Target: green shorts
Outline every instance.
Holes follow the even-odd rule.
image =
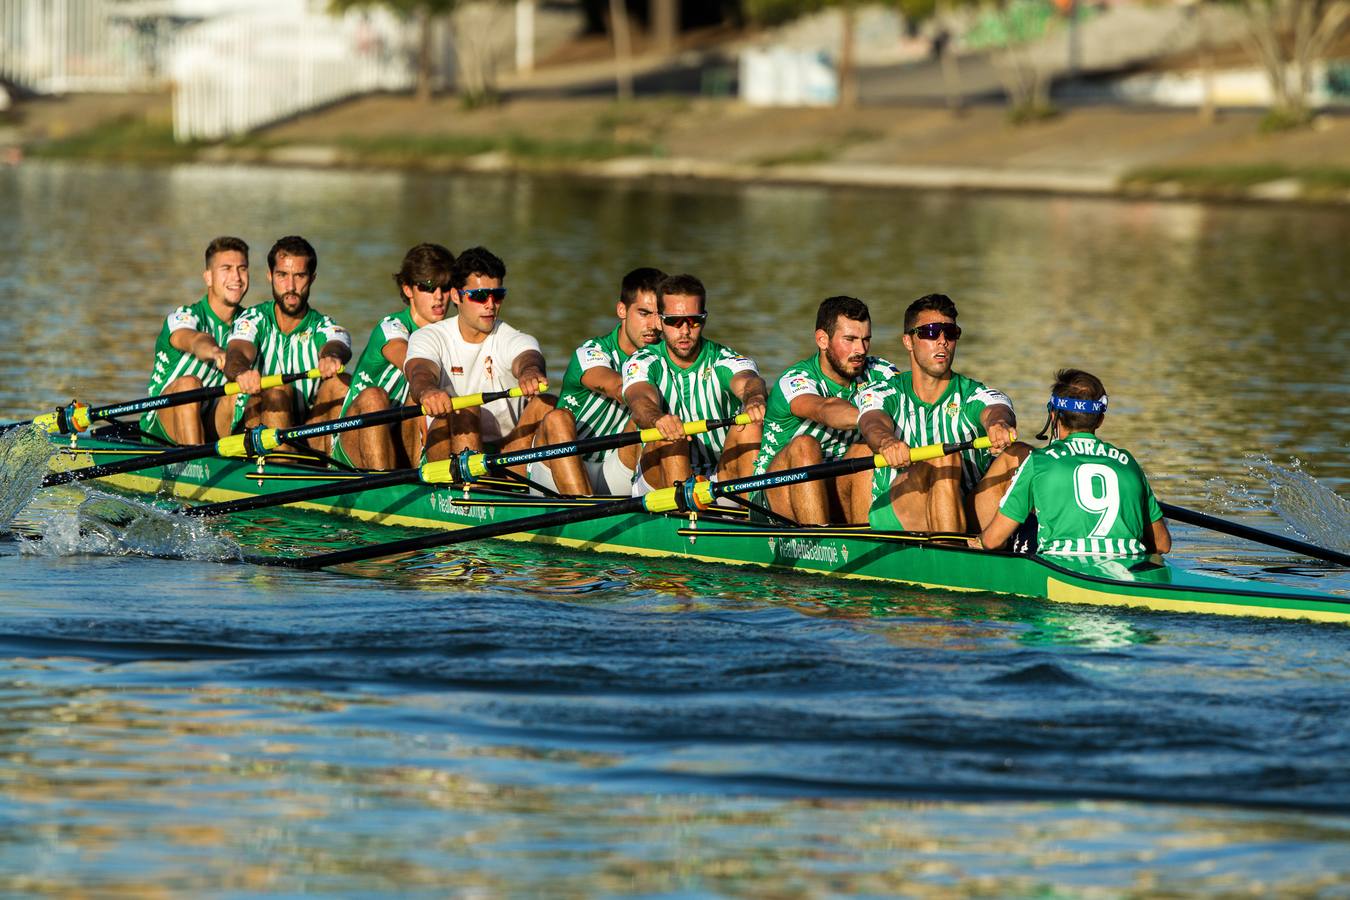
[[[873,529],[883,531],[907,531],[896,515],[890,496],[889,485],[886,490],[878,494],[874,492],[873,501],[869,509],[868,522]]]

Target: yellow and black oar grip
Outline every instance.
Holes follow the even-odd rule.
[[[457,411],[482,405],[486,402],[483,393],[468,395],[451,398],[452,409]],[[520,387],[513,387],[507,393],[508,398],[518,398],[525,395]],[[541,381],[540,386],[541,391],[548,390],[548,381]]]
[[[709,430],[709,423],[707,419],[683,423],[684,435],[689,436],[705,433]],[[659,429],[652,427],[639,431],[639,437],[642,443],[652,443],[663,439]],[[750,424],[750,418],[748,414],[742,413],[735,417],[734,425],[745,425]]]
[[[430,484],[452,483],[455,479],[456,469],[456,458],[449,459],[429,462],[419,466],[419,477],[422,482]],[[477,454],[475,458],[481,458],[484,454]]]
[[[910,455],[911,462],[916,462],[939,458],[953,452],[957,452],[961,448],[955,444],[935,444],[911,448]],[[970,444],[970,449],[987,449],[991,444],[991,439],[986,436],[975,439]],[[877,467],[885,467],[879,463]]]

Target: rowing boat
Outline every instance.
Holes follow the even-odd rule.
[[[1289,587],[1195,573],[1155,558],[1139,559],[1080,559],[970,550],[960,542],[919,535],[875,531],[865,526],[793,527],[752,523],[736,512],[713,509],[695,515],[637,513],[508,535],[503,539],[559,545],[586,550],[779,569],[939,589],[1007,594],[1073,604],[1144,607],[1152,610],[1350,622],[1350,598]],[[532,497],[505,486],[411,484],[297,504],[300,508],[388,525],[445,530],[516,520],[600,500]],[[297,464],[280,456],[257,460],[210,457],[106,477],[100,483],[126,491],[206,504],[273,493],[303,484],[354,477],[352,473]],[[53,469],[64,470],[140,456],[149,450],[144,443],[119,439],[113,429],[104,429],[53,455]]]

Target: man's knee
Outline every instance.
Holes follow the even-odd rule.
[[[808,435],[798,435],[791,440],[785,449],[786,454],[792,467],[797,467],[817,464],[823,460],[823,453],[819,442],[815,437]]]

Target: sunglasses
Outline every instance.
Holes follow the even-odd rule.
[[[907,334],[915,335],[924,340],[937,340],[940,335],[944,336],[950,341],[955,341],[959,339],[962,333],[961,328],[954,323],[942,322],[933,322],[917,326],[908,330]]]
[[[698,313],[700,314],[676,315],[666,315],[662,314],[660,317],[663,326],[669,327],[677,329],[687,325],[691,330],[695,328],[702,327],[705,322],[707,317],[707,313]]]
[[[460,292],[462,297],[476,303],[485,303],[490,299],[494,299],[500,302],[504,300],[507,294],[507,287],[495,287],[493,288],[481,288],[465,289]]]
[[[448,292],[450,288],[449,284],[436,281],[419,281],[412,284],[418,290],[427,293],[433,293],[439,290],[443,292]]]

